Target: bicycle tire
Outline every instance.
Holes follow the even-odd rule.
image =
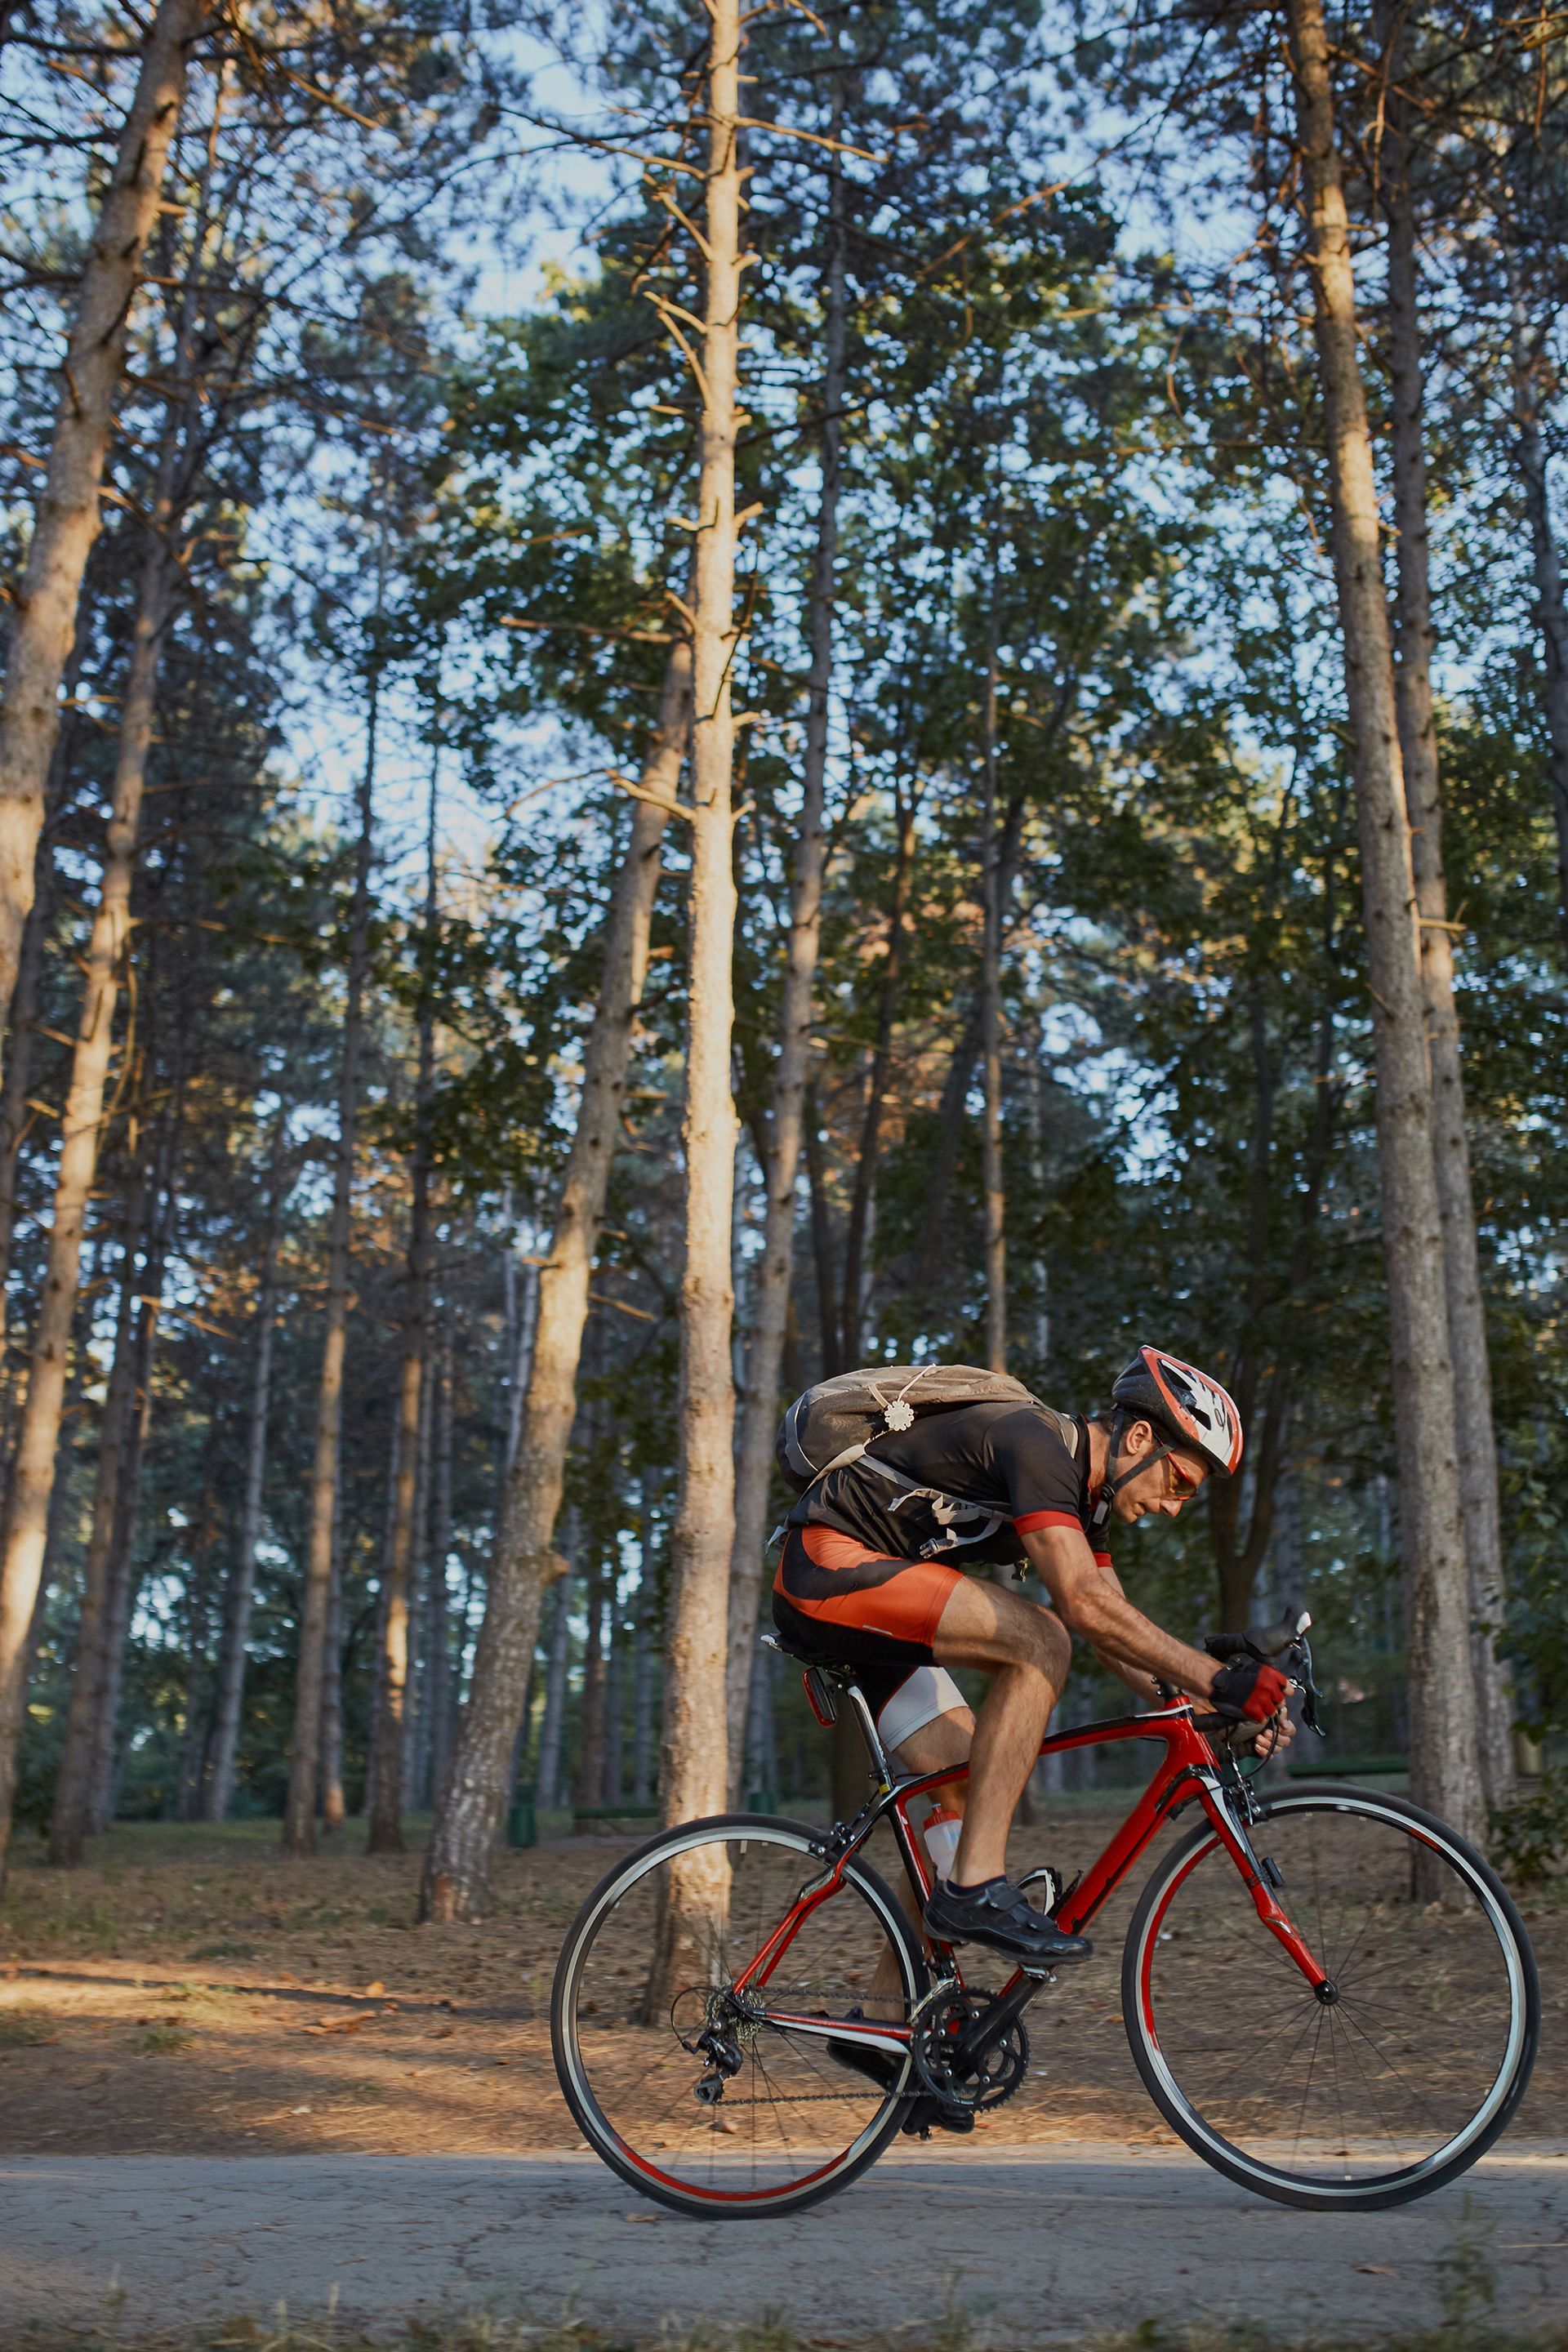
[[[1176,1894],[1220,1843],[1206,1821],[1163,1857],[1140,1896],[1124,1944],[1121,1983],[1124,2023],[1137,2069],[1158,2110],[1188,2146],[1225,2177],[1276,2202],[1319,2210],[1372,2210],[1398,2206],[1430,2193],[1461,2175],[1494,2145],[1516,2110],[1529,2082],[1539,2042],[1541,2008],[1539,1979],[1530,1939],[1514,1904],[1490,1865],[1458,1833],[1405,1800],[1326,1781],[1262,1801],[1252,1836],[1255,1851],[1265,1851],[1268,1824],[1300,1824],[1316,1815],[1401,1834],[1436,1855],[1458,1874],[1495,1940],[1510,2004],[1497,2074],[1471,2116],[1429,2155],[1381,2174],[1354,2179],[1288,2168],[1250,2154],[1196,2110],[1161,2045],[1152,1980],[1161,1941],[1178,1932],[1163,1928]],[[1379,1980],[1373,1966],[1371,2015],[1386,2036],[1396,2016],[1404,2033],[1419,2032],[1415,2003],[1400,2008],[1397,1987]],[[1470,1916],[1416,1903],[1412,1892],[1403,1915],[1430,1948],[1449,1920]],[[1360,2069],[1371,2109],[1381,2116],[1367,2062]],[[1261,1949],[1279,1950],[1247,1901]],[[1341,2109],[1342,2161],[1352,2153]],[[1313,1998],[1289,1962],[1296,1993]],[[1375,1915],[1379,1903],[1359,1895],[1352,1897]],[[1233,1885],[1243,1885],[1233,1862],[1223,1857]],[[1352,2026],[1371,2050],[1378,2047],[1361,2026]],[[1380,1897],[1385,1916],[1397,1907]],[[1289,1885],[1280,1899],[1290,1908]],[[1276,2040],[1289,2026],[1271,2029]]]
[[[585,1899],[566,1936],[556,1967],[552,1996],[552,2045],[561,2092],[589,2147],[631,2188],[671,2210],[707,2220],[745,2220],[802,2210],[847,2187],[878,2159],[901,2127],[914,2078],[910,2063],[849,2147],[809,2179],[752,2191],[708,2189],[675,2178],[652,2161],[652,2151],[639,2151],[604,2111],[582,2053],[577,2010],[589,1955],[618,1903],[663,1864],[708,1842],[742,1840],[769,1844],[820,1864],[826,1852],[822,1830],[783,1817],[731,1812],[660,1832],[615,1864]],[[899,1959],[906,2002],[911,2010],[929,1984],[925,1957],[894,1894],[877,1872],[857,1857],[844,1865],[844,1880],[869,1906]]]

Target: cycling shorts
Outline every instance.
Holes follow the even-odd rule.
[[[934,1664],[932,1644],[943,1609],[963,1575],[949,1564],[905,1559],[875,1552],[853,1537],[822,1524],[788,1529],[773,1587],[774,1623],[795,1652],[829,1663],[853,1664],[870,1708],[894,1746],[935,1716],[965,1704],[955,1682]]]

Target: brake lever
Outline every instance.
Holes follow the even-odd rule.
[[[1292,1646],[1292,1662],[1303,1696],[1301,1717],[1303,1724],[1321,1738],[1326,1739],[1327,1734],[1319,1711],[1322,1694],[1313,1680],[1312,1663],[1310,1641],[1302,1634]]]

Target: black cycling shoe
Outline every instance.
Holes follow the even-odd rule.
[[[1051,1919],[1036,1910],[1020,1889],[1005,1880],[973,1889],[939,1882],[924,1909],[922,1924],[928,1935],[945,1944],[981,1943],[1028,1966],[1051,1967],[1089,1958],[1093,1948],[1088,1938],[1067,1933]]]
[[[975,2114],[973,2109],[954,2104],[949,2105],[928,2094],[921,2094],[914,2099],[901,2128],[903,2136],[925,2137],[932,2126],[960,2135],[972,2133],[974,2128]]]
[[[851,2041],[835,2038],[827,2041],[826,2046],[828,2055],[840,2064],[860,2074],[884,2090],[890,2090],[898,2081],[903,2063],[885,2050]],[[857,2007],[845,2012],[845,2022],[865,2021],[862,2009]]]

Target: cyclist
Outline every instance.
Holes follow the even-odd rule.
[[[1004,1402],[950,1407],[878,1437],[871,1450],[809,1487],[791,1514],[773,1587],[774,1621],[795,1651],[855,1664],[884,1742],[905,1770],[926,1772],[970,1759],[963,1825],[949,1878],[936,1882],[921,1924],[943,1943],[982,1943],[1022,1962],[1050,1966],[1088,1957],[1092,1947],[1037,1911],[1005,1874],[1009,1827],[1068,1673],[1072,1636],[1078,1636],[1146,1703],[1157,1701],[1154,1677],[1202,1698],[1215,1711],[1258,1727],[1263,1753],[1289,1739],[1286,1678],[1267,1664],[1226,1666],[1163,1631],[1128,1600],[1112,1565],[1104,1529],[1156,1514],[1174,1517],[1210,1478],[1235,1475],[1244,1435],[1235,1403],[1219,1383],[1167,1352],[1144,1345],[1114,1383],[1110,1410],[1085,1421]],[[953,1558],[1034,1569],[1051,1607],[963,1571]],[[949,1667],[984,1668],[994,1679],[977,1716],[971,1716]]]

